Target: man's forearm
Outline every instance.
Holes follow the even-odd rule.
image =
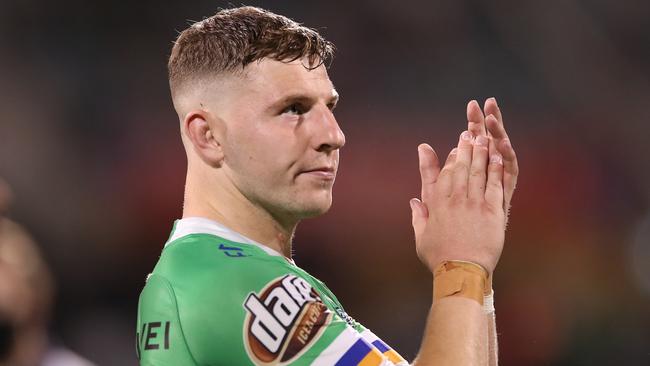
[[[487,320],[488,340],[488,355],[489,359],[488,366],[498,366],[498,339],[497,335],[496,328],[495,312],[493,311],[486,315]]]
[[[418,366],[440,366],[453,365],[463,366],[488,365],[488,322],[482,305],[473,300],[461,297],[447,297],[434,301],[429,314],[420,351],[413,365]]]

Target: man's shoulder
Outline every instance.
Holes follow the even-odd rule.
[[[249,312],[247,306],[270,289],[284,284],[291,280],[297,284],[289,288],[307,291],[306,283],[299,281],[295,267],[282,257],[272,255],[256,245],[233,242],[213,235],[191,234],[170,242],[164,250],[140,297],[140,326],[159,318],[174,318],[182,327],[185,341],[194,354],[209,357],[227,354],[231,364],[249,364],[242,361],[248,359],[242,342],[244,329]],[[215,339],[219,345],[215,347]]]

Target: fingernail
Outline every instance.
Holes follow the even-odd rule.
[[[453,148],[450,152],[450,155],[455,154],[456,154],[458,149],[457,148]]]
[[[486,136],[480,135],[476,138],[476,144],[480,146],[486,146],[488,143],[488,139]]]
[[[489,100],[492,100],[495,104],[495,105],[499,106],[498,105],[497,101],[495,97],[490,97]]]
[[[472,137],[469,131],[464,131],[461,135],[461,139],[466,141],[470,141],[472,138]]]
[[[506,147],[512,147],[511,143],[509,139],[505,139],[504,138],[503,143]]]
[[[497,154],[492,154],[490,158],[490,163],[502,164],[502,158],[501,156]]]

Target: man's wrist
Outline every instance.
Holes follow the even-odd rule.
[[[455,296],[468,298],[476,301],[483,306],[485,305],[485,298],[491,295],[492,291],[491,284],[491,277],[487,271],[481,266],[472,262],[452,260],[454,261],[445,261],[438,265],[434,271],[434,301],[438,300],[445,297]]]

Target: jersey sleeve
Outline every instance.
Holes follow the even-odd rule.
[[[280,364],[326,366],[382,366],[407,365],[406,361],[370,331],[360,327],[364,331],[359,331],[343,317],[332,311],[324,302],[322,297],[307,280],[293,274],[287,274],[271,281],[259,291],[250,291],[243,304],[246,312],[243,328],[245,348],[250,360],[257,365]]]
[[[196,364],[187,346],[179,319],[175,296],[172,288],[165,278],[154,274],[149,277],[139,299],[136,336],[136,351],[141,366],[174,366],[185,365],[192,366]]]
[[[381,353],[382,353],[384,357],[397,366],[408,366],[408,362],[396,351],[384,342],[370,330],[364,328],[360,335],[366,342],[370,344]]]

